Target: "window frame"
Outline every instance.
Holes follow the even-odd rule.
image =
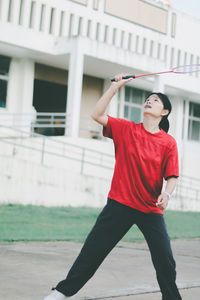
[[[7,105],[7,94],[8,90],[9,76],[9,72],[11,60],[11,57],[6,56],[2,55],[0,55],[0,57],[5,57],[5,59],[8,59],[8,66],[7,70],[8,68],[7,72],[1,74],[1,69],[0,72],[0,80],[4,81],[6,82],[6,86],[5,101],[5,106],[0,106],[1,111],[2,109],[6,109]],[[0,98],[0,102],[1,104],[1,100]]]
[[[200,142],[200,116],[198,117],[194,116],[194,105],[199,105],[200,108],[200,103],[195,102],[191,101],[189,103],[189,107],[188,122],[188,140],[194,142]],[[199,126],[198,139],[193,139],[192,136],[193,121],[194,121],[199,123]],[[192,108],[190,105],[193,105]]]
[[[125,86],[124,89],[124,93],[123,110],[123,118],[128,120],[137,123],[141,123],[143,119],[143,103],[145,102],[138,103],[130,101],[126,101],[125,98],[126,89],[130,89],[131,91],[131,93],[130,100],[132,96],[133,98],[134,96],[134,90],[138,90],[136,91],[141,92],[141,98],[145,100],[147,96],[147,95],[151,93],[151,91],[149,91],[133,87],[127,86]],[[136,120],[132,120],[131,117],[131,109],[133,108],[140,109],[140,121],[138,122]],[[125,117],[125,108],[128,107],[128,117]]]

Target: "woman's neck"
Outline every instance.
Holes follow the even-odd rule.
[[[143,125],[145,129],[151,133],[156,133],[160,131],[159,126],[159,124],[161,120],[161,118],[154,118],[151,116],[145,116],[143,121]]]

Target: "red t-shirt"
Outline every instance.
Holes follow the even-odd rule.
[[[161,192],[164,178],[171,176],[179,177],[178,159],[178,155],[176,142],[172,136],[161,130],[157,133],[153,134],[144,129],[143,123],[138,124],[122,119],[108,116],[108,121],[107,126],[103,128],[103,136],[113,139],[115,149],[115,167],[110,190],[107,197],[145,213],[156,213],[163,214],[163,211],[156,206],[157,199]]]

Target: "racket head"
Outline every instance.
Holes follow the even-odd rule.
[[[183,74],[187,73],[200,72],[200,64],[192,64],[188,65],[185,65],[172,68],[173,73]]]

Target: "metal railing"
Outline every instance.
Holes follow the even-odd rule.
[[[48,136],[68,135],[71,119],[71,115],[67,113],[52,113],[48,112],[26,113],[9,113],[2,110],[0,113],[0,123],[5,126],[9,126],[20,129],[25,129],[29,128],[31,132],[35,132],[36,133]],[[80,130],[81,134],[85,137],[90,138],[101,140],[102,138],[102,126],[93,121],[89,116],[80,116]]]
[[[70,121],[71,123],[70,114],[64,113],[54,113],[47,112],[27,113],[12,113],[1,111],[0,114],[0,123],[6,126],[12,126],[16,128],[22,129],[23,128],[29,128],[31,132],[35,132],[40,134],[49,135],[67,135],[69,127]]]
[[[174,205],[178,205],[179,209],[184,210],[196,211],[200,211],[200,180],[196,178],[184,175],[181,175],[178,181],[178,183],[174,194],[177,203]]]
[[[195,190],[200,191],[200,179],[195,178],[190,176],[184,175],[183,174],[180,178],[180,185],[184,186],[188,188],[197,189]]]
[[[45,156],[49,155],[66,159],[74,161],[80,162],[80,173],[83,174],[85,165],[89,165],[99,167],[105,169],[112,170],[114,165],[114,156],[110,154],[99,151],[67,142],[62,141],[56,138],[49,137],[36,133],[32,132],[28,132],[11,126],[0,125],[1,132],[0,133],[0,143],[10,144],[14,147],[18,147],[30,150],[31,151],[38,152],[40,153],[39,158],[41,164],[45,164]],[[12,154],[15,155],[14,148]]]
[[[97,177],[99,176],[98,169],[99,168],[103,171],[109,169],[112,175],[114,167],[114,155],[113,155],[85,147],[62,141],[57,138],[48,137],[32,132],[28,132],[9,126],[0,125],[0,143],[9,144],[13,146],[11,155],[16,155],[16,148],[23,148],[33,152],[40,153],[37,157],[39,163],[46,165],[46,157],[48,156],[60,158],[76,162],[79,162],[79,171],[81,174],[85,174],[85,168],[89,165],[95,167],[92,174]],[[175,192],[173,195],[176,199],[178,204],[178,208],[183,209],[190,209],[190,207],[199,207],[200,210],[200,179],[194,178],[189,176],[181,175],[178,182]],[[28,159],[32,159],[29,154]],[[62,162],[62,166],[66,163]],[[105,174],[103,178],[107,178]]]
[[[71,114],[63,113],[40,112],[30,113],[12,113],[1,111],[0,110],[1,124],[2,122],[7,126],[11,126],[14,122],[14,126],[18,128],[23,127],[28,127],[31,122],[31,127],[37,128],[48,127],[52,127],[54,126],[59,128],[60,127],[64,127],[69,123],[70,115]]]

